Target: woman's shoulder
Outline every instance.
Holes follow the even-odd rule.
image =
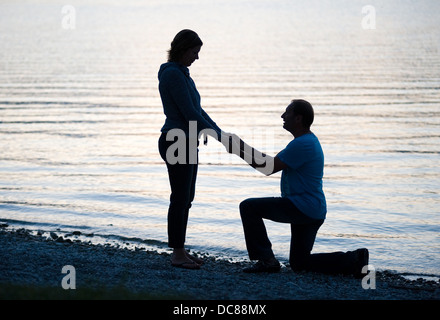
[[[158,73],[158,77],[160,80],[163,79],[170,77],[181,77],[185,76],[185,72],[184,67],[177,63],[173,62],[168,62],[161,65]]]

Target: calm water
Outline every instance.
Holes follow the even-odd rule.
[[[199,59],[190,69],[200,91],[204,108],[223,130],[234,132],[256,147],[273,154],[281,150],[292,138],[282,127],[281,113],[292,98],[305,98],[313,103],[316,115],[313,130],[320,139],[326,156],[324,187],[328,202],[328,219],[319,232],[314,251],[321,252],[370,248],[371,263],[377,268],[412,273],[440,275],[440,24],[440,1],[370,1],[376,12],[376,29],[365,29],[367,13],[361,13],[365,1],[184,1],[125,1],[121,6],[116,1],[72,1],[75,12],[74,29],[67,29],[63,1],[32,2],[4,1],[0,4],[0,221],[37,230],[81,231],[95,234],[94,240],[131,240],[166,248],[166,219],[169,191],[166,169],[157,152],[157,141],[164,118],[157,88],[157,71],[176,32],[184,28],[196,29],[204,43]],[[265,177],[244,164],[240,159],[225,154],[218,143],[211,140],[207,146],[201,146],[199,174],[196,199],[191,212],[187,243],[193,249],[240,260],[247,257],[238,209],[239,202],[248,197],[279,196],[279,175]],[[267,222],[268,232],[277,256],[287,261],[290,236],[290,226]]]

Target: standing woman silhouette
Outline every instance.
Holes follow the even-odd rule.
[[[176,267],[188,269],[199,269],[203,261],[196,257],[189,254],[184,248],[189,211],[194,198],[198,165],[198,137],[201,130],[208,129],[217,140],[221,141],[222,131],[201,107],[201,99],[194,82],[190,76],[188,67],[196,60],[203,44],[200,38],[194,31],[186,29],[179,32],[171,43],[171,47],[168,53],[168,62],[161,65],[158,75],[159,81],[159,90],[166,119],[161,131],[161,135],[158,142],[159,152],[167,167],[171,191],[170,202],[168,212],[168,246],[173,249],[171,264]],[[173,147],[168,152],[168,148],[178,141],[182,136],[173,133],[177,131],[185,133],[185,149]],[[197,136],[190,136],[190,121],[193,129],[193,123],[197,124]]]

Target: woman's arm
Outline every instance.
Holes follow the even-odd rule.
[[[204,110],[202,107],[202,116],[210,123],[212,127],[216,132],[220,134],[223,131],[218,126],[210,117]]]
[[[221,130],[212,119],[208,119],[204,116],[207,115],[203,110],[199,112],[194,104],[187,86],[185,76],[180,70],[174,69],[170,69],[163,73],[161,81],[163,86],[167,91],[185,119],[185,121],[197,121],[197,128],[198,132],[205,129],[211,129],[217,133],[217,137],[215,137],[218,141],[220,138]],[[209,133],[210,130],[206,131]]]

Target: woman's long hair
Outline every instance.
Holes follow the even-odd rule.
[[[186,51],[191,48],[204,45],[199,37],[196,32],[188,29],[184,29],[176,35],[171,43],[171,47],[168,53],[168,62],[178,62]]]

